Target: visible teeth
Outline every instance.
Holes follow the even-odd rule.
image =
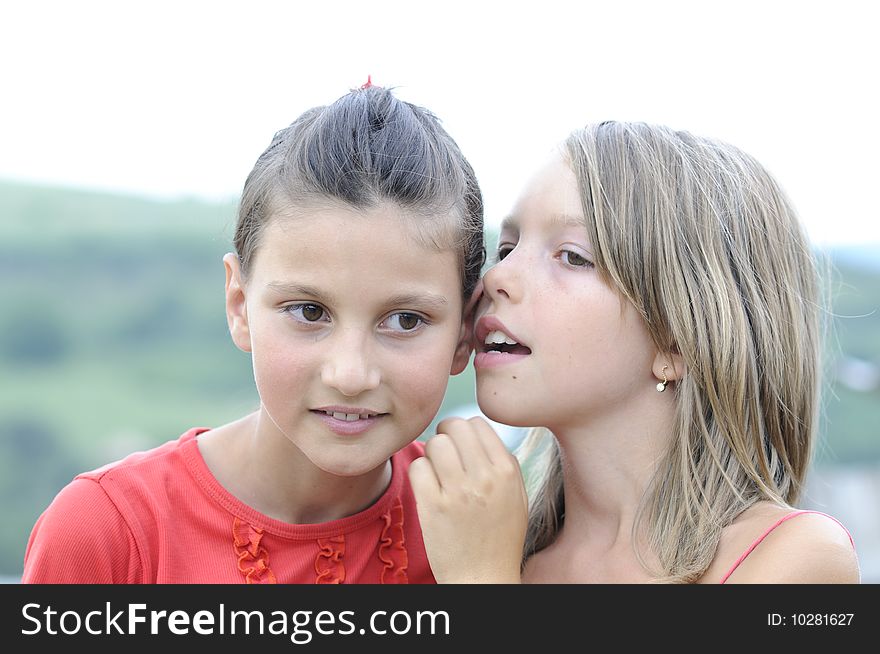
[[[355,421],[361,419],[365,420],[377,414],[349,414],[341,412],[337,412],[325,411],[326,414],[335,418],[336,419],[346,421]]]
[[[502,332],[495,330],[497,331],[492,331],[487,334],[484,340],[484,344],[498,344],[517,345],[518,343]]]

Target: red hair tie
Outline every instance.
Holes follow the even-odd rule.
[[[372,83],[371,79],[371,75],[368,74],[368,78],[365,84],[363,84],[360,88],[361,90],[370,88],[374,86]]]

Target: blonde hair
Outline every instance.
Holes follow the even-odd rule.
[[[699,579],[713,560],[723,527],[760,499],[792,505],[800,494],[810,459],[817,417],[820,364],[820,315],[817,264],[805,234],[787,198],[769,173],[752,157],[729,145],[660,126],[606,122],[574,131],[564,143],[564,153],[578,180],[588,237],[594,248],[595,264],[602,277],[640,312],[659,351],[681,356],[685,374],[670,388],[676,396],[672,440],[641,502],[633,532],[646,534],[648,546],[662,567],[653,571],[658,580],[685,583]],[[561,453],[548,430],[539,430],[529,436],[520,453],[533,484],[525,558],[551,544],[564,519]]]

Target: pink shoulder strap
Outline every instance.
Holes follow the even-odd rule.
[[[751,543],[751,544],[741,555],[721,579],[720,583],[724,584],[730,576],[758,545],[775,529],[784,522],[794,517],[805,514],[817,514],[822,515],[831,519],[838,523],[848,535],[850,542],[854,548],[854,543],[852,537],[847,529],[834,517],[819,511],[809,510],[797,510],[782,517],[773,524]]]

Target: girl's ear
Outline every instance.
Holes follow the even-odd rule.
[[[454,355],[450,375],[457,375],[464,371],[469,362],[471,353],[473,352],[473,334],[475,319],[476,309],[483,292],[483,284],[481,279],[477,284],[463,311],[463,319],[458,341]]]
[[[652,365],[652,372],[655,378],[661,382],[665,380],[670,382],[680,380],[684,374],[685,368],[681,355],[676,352],[657,352]]]
[[[239,258],[234,253],[227,253],[223,258],[226,275],[225,294],[227,319],[230,333],[233,341],[238,348],[245,352],[252,352],[250,333],[248,322],[245,289],[241,275]]]

